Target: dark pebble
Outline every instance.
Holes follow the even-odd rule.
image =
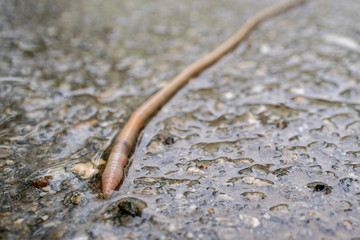
[[[134,217],[136,216],[141,217],[143,209],[147,207],[147,203],[139,199],[130,197],[125,197],[127,198],[123,198],[119,201],[118,208],[119,208],[118,215],[122,216],[123,215],[128,215]]]
[[[163,142],[165,145],[171,145],[175,143],[174,138],[171,136],[170,136],[166,138]]]
[[[32,186],[36,188],[42,188],[47,186],[51,183],[49,182],[54,178],[51,176],[47,176],[43,177],[40,177],[31,182],[31,186]]]

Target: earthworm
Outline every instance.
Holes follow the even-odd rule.
[[[111,151],[104,171],[102,177],[102,187],[103,195],[105,199],[109,198],[123,177],[125,167],[128,161],[128,157],[137,140],[137,137],[140,131],[151,117],[184,85],[188,82],[190,78],[195,76],[214,63],[224,55],[238,45],[254,28],[257,24],[266,19],[306,1],[307,0],[293,0],[273,5],[259,12],[247,20],[234,35],[217,47],[212,51],[188,66],[170,81],[168,85],[163,88],[153,95],[136,110],[124,127],[122,131],[117,137]]]

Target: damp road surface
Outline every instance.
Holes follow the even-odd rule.
[[[93,0],[66,1],[54,0],[2,0],[0,7],[0,239],[7,239],[315,239],[360,239],[360,233],[360,1],[314,0],[260,24],[243,43],[211,67],[196,77],[159,111],[141,132],[120,190],[107,200],[101,198],[101,175],[114,139],[136,108],[184,68],[233,34],[249,16],[279,1],[274,0],[182,1],[160,0],[107,1]]]

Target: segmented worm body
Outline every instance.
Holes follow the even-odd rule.
[[[265,9],[247,20],[243,26],[232,36],[227,40],[212,51],[193,63],[187,67],[179,74],[172,79],[169,84],[156,93],[151,97],[133,113],[131,117],[116,140],[109,156],[106,167],[102,176],[102,186],[104,198],[109,198],[114,190],[123,178],[124,168],[128,161],[128,157],[132,149],[136,142],[138,134],[153,114],[161,108],[181,87],[187,83],[190,78],[198,74],[218,60],[225,54],[231,50],[245,38],[254,27],[262,21],[268,18],[288,9],[306,1],[307,0],[294,0],[278,4]]]

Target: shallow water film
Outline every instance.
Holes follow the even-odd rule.
[[[360,1],[314,0],[270,19],[260,25],[233,51],[191,81],[160,110],[142,131],[130,160],[122,186],[108,201],[101,198],[101,175],[114,139],[136,108],[184,68],[232,35],[245,20],[260,10],[277,2],[273,0],[183,1],[157,0],[109,1],[89,0],[70,1],[50,0],[0,0],[0,216],[0,239],[279,239],[360,239],[360,59]]]

